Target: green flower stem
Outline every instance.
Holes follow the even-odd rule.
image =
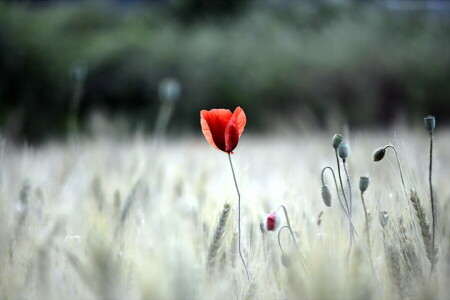
[[[241,250],[241,220],[240,215],[241,211],[240,206],[240,200],[241,198],[235,174],[234,169],[231,158],[231,154],[229,152],[228,155],[229,161],[231,168],[233,177],[238,197],[238,250],[240,257],[245,269],[246,275],[248,280],[250,280],[247,265],[243,257]]]

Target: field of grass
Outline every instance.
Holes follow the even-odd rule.
[[[435,133],[433,181],[438,210],[438,228],[437,232],[438,258],[434,274],[430,277],[430,267],[416,214],[403,190],[394,153],[388,150],[384,159],[376,164],[372,159],[373,150],[390,143],[396,145],[404,171],[406,190],[416,189],[431,225],[431,214],[428,180],[428,133],[422,129],[378,132],[351,132],[344,135],[351,148],[348,164],[353,188],[353,221],[357,233],[348,261],[349,229],[347,220],[340,207],[330,173],[324,173],[333,196],[331,207],[325,207],[321,197],[321,169],[328,165],[337,168],[331,140],[334,133],[305,133],[280,136],[253,136],[245,132],[232,158],[242,198],[242,251],[249,268],[249,281],[237,253],[236,214],[237,196],[227,156],[208,145],[202,135],[169,140],[160,144],[140,135],[127,138],[98,137],[79,141],[53,142],[38,148],[18,148],[3,141],[0,154],[0,299],[409,299],[448,299],[450,295],[450,250],[449,235],[450,189],[448,171],[450,160],[450,131],[440,128]],[[268,214],[282,204],[286,206],[292,226],[298,240],[298,253],[287,230],[281,231],[280,240],[290,264],[282,263],[277,231],[262,231],[260,225]],[[370,252],[367,246],[364,214],[357,182],[361,175],[370,175],[370,185],[364,195],[369,214]],[[218,220],[226,202],[232,207],[228,219]],[[388,212],[389,220],[383,230],[379,220],[380,211]],[[216,226],[220,229],[212,243]],[[301,253],[305,260],[304,266],[299,259]]]

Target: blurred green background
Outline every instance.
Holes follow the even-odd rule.
[[[161,104],[157,86],[166,77],[176,78],[182,86],[181,96],[174,108],[169,130],[173,135],[199,129],[199,109],[243,106],[249,119],[248,128],[257,132],[271,131],[275,124],[288,124],[293,128],[328,128],[345,124],[359,128],[391,126],[399,118],[409,124],[419,123],[426,114],[435,114],[441,124],[449,121],[450,105],[450,8],[448,1],[379,1],[375,3],[363,1],[327,1],[245,0],[163,0],[155,1],[0,1],[0,126],[2,134],[14,140],[41,141],[46,138],[66,135],[72,118],[86,132],[92,113],[99,112],[108,118],[125,120],[129,130],[140,128],[152,132]]]

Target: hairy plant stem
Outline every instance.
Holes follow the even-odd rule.
[[[337,149],[335,149],[335,154],[337,163],[339,180],[340,182],[342,192],[349,216],[350,224],[352,223],[351,220],[351,216],[349,204],[347,200],[346,194],[344,188],[341,174],[340,167],[339,157],[338,154]],[[351,247],[352,241],[354,236],[353,233],[352,227],[351,224],[349,228],[350,240],[350,249]]]
[[[398,166],[401,179],[402,184],[407,202],[409,202],[408,199],[408,195],[406,190],[406,186],[404,180],[402,169],[398,153],[396,149],[393,145],[388,145],[383,149],[387,150],[385,149],[392,148],[395,153]]]
[[[435,253],[436,251],[435,236],[437,220],[435,204],[433,195],[432,180],[432,164],[433,142],[433,131],[431,131],[430,134],[430,145],[429,160],[430,158],[429,165],[429,177],[430,195],[432,214],[432,249],[434,256],[432,261],[431,264],[430,277],[432,273],[433,273],[435,264],[436,257]]]
[[[352,218],[352,188],[348,170],[346,164],[346,160],[344,159],[342,159],[343,163],[343,167],[346,175],[348,187],[349,189],[349,212],[350,222]],[[350,255],[353,242],[353,235],[351,235],[350,238],[350,242],[348,251],[347,256],[347,260],[348,260]]]
[[[343,185],[341,174],[339,158],[338,154],[337,149],[335,149],[335,153],[337,164],[338,170],[338,174],[341,187],[342,193],[343,194],[345,203],[347,208],[347,211],[349,211],[349,206],[346,195]]]
[[[414,222],[415,219],[413,213],[413,209],[409,200],[408,194],[407,192],[402,169],[398,153],[396,149],[393,145],[388,145],[384,147],[385,150],[389,148],[390,148],[394,151],[396,158],[399,170],[399,172],[404,192],[408,205],[412,224],[416,232],[416,236],[420,236],[420,233],[415,221]]]
[[[336,177],[333,169],[329,166],[322,168],[321,178],[322,184],[323,185],[325,185],[324,177],[324,173],[328,168],[332,173],[332,174],[335,184],[336,190],[338,197],[338,199],[342,209],[346,215],[351,227],[354,234],[358,235],[354,226],[352,222],[348,212],[341,199],[338,185]]]
[[[85,79],[84,76],[75,79],[74,88],[71,101],[70,100],[70,105],[69,112],[67,128],[69,132],[74,136],[77,141],[78,137],[78,117],[80,106],[80,102],[83,96],[84,84]]]
[[[302,254],[298,245],[297,240],[291,226],[289,218],[286,207],[284,205],[280,205],[279,208],[282,208],[284,212],[286,220],[287,226],[291,235],[292,240],[296,248],[302,264],[306,273],[308,273],[306,262],[306,261]],[[280,230],[284,228],[284,227],[280,229]]]
[[[361,199],[364,211],[365,216],[366,228],[366,236],[368,249],[368,253],[373,271],[375,270],[374,268],[374,264],[372,258],[371,244],[370,237],[369,226],[369,222],[367,210],[365,203],[364,196],[364,192],[361,192]]]
[[[283,226],[283,228],[282,226],[278,232],[278,242],[280,249],[282,253],[285,253],[281,243],[281,233],[283,229],[287,229],[290,228],[286,225]]]
[[[241,250],[241,231],[240,206],[240,199],[241,199],[239,190],[235,174],[234,169],[231,158],[231,154],[229,152],[228,154],[229,161],[231,168],[233,177],[238,197],[238,251],[246,273],[247,279],[250,280],[247,265],[243,257]]]

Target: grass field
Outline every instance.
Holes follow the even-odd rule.
[[[375,149],[391,143],[397,147],[404,172],[407,191],[417,190],[429,223],[431,216],[428,176],[428,133],[422,128],[414,130],[345,133],[344,137],[351,149],[348,163],[353,189],[353,221],[357,233],[348,261],[349,229],[347,220],[340,207],[330,173],[324,173],[333,196],[331,208],[322,202],[320,174],[324,166],[337,167],[331,140],[335,132],[264,136],[253,136],[245,132],[232,158],[242,198],[242,250],[249,267],[249,281],[237,253],[236,214],[237,196],[227,156],[208,145],[202,135],[169,140],[159,145],[147,137],[138,135],[128,138],[101,137],[74,141],[49,143],[38,148],[18,148],[4,141],[0,153],[0,299],[397,299],[448,299],[450,295],[450,247],[448,226],[450,221],[450,190],[448,171],[450,160],[450,131],[440,128],[435,133],[433,182],[438,211],[438,259],[434,273],[430,278],[430,261],[427,257],[420,225],[410,201],[405,195],[393,151],[388,151],[382,161],[374,163],[371,156]],[[261,231],[260,222],[281,204],[286,206],[306,267],[302,263],[287,230],[281,232],[281,243],[290,263],[288,268],[282,264],[277,232]],[[370,175],[370,185],[364,195],[369,214],[370,252],[366,242],[365,220],[358,185],[360,175]],[[226,202],[231,205],[230,215],[219,224],[219,217]],[[387,211],[390,219],[384,229],[379,220],[380,211]],[[208,257],[216,226],[220,231]]]

